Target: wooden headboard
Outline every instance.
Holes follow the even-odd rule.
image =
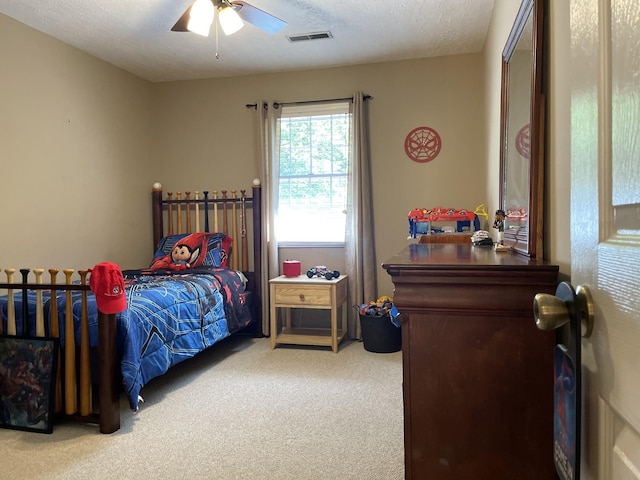
[[[208,190],[184,192],[163,192],[161,184],[157,183],[153,185],[152,199],[153,213],[153,250],[154,254],[163,237],[172,234],[207,232],[218,232],[225,233],[233,239],[229,262],[231,268],[242,271],[249,280],[247,289],[257,296],[257,306],[262,298],[262,215],[260,180],[255,179],[250,190]],[[259,325],[260,336],[262,330]]]

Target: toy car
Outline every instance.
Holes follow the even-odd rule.
[[[340,277],[340,272],[336,270],[330,270],[325,266],[319,265],[321,266],[317,266],[310,268],[307,272],[307,278],[318,277],[323,277],[329,280]]]

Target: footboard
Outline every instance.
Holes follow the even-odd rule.
[[[56,282],[59,269],[48,269],[49,283],[43,283],[44,269],[20,269],[22,282],[14,282],[15,269],[4,269],[8,282],[0,284],[5,305],[0,312],[0,334],[12,336],[30,336],[59,339],[61,350],[53,389],[54,399],[53,416],[70,418],[84,422],[99,424],[101,433],[112,433],[120,428],[119,401],[120,390],[118,361],[116,351],[116,325],[115,314],[108,315],[98,311],[97,379],[92,379],[91,364],[91,347],[89,339],[89,324],[87,308],[87,293],[91,290],[86,281],[89,270],[78,270],[79,280],[74,278],[75,270],[63,269],[66,281],[62,284]],[[80,343],[76,343],[72,296],[81,296],[80,329]],[[64,313],[65,325],[58,325],[59,313]],[[66,312],[58,312],[59,300],[63,302]],[[97,396],[93,395],[92,386],[98,385]]]

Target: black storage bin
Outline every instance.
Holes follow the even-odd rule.
[[[401,336],[401,328],[395,326],[391,321],[390,316],[376,316],[360,315],[361,329],[364,348],[368,351],[378,353],[391,353],[401,350],[402,337]]]

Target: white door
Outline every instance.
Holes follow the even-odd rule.
[[[581,479],[606,480],[640,479],[640,2],[636,0],[571,0],[571,44],[572,66],[571,123],[571,230],[572,284],[590,286],[596,310],[595,326],[592,338],[582,340],[583,406]]]

